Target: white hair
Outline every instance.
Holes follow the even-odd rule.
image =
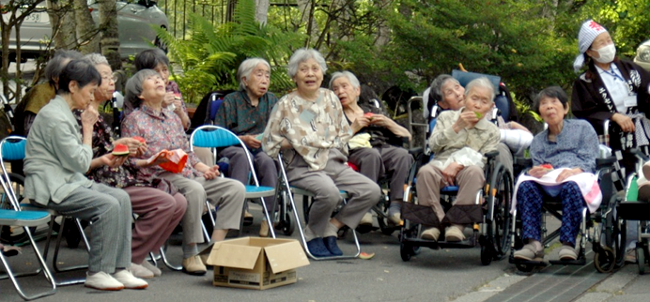
[[[335,80],[342,77],[346,77],[349,81],[353,88],[360,88],[360,83],[358,79],[354,74],[349,71],[344,71],[340,72],[336,72],[333,74],[331,79],[329,83],[329,88],[332,89],[333,84]]]
[[[471,90],[475,87],[480,87],[485,88],[490,90],[490,91],[491,96],[489,100],[493,102],[496,95],[495,91],[495,87],[493,86],[492,82],[485,77],[480,77],[469,82],[466,86],[465,95],[467,96]]]
[[[110,65],[107,60],[106,57],[98,53],[91,53],[84,56],[84,59],[88,60],[91,64],[96,65],[97,65],[103,64],[111,66]]]
[[[250,80],[250,75],[259,64],[264,64],[268,68],[270,73],[270,65],[265,59],[259,58],[250,58],[243,61],[240,65],[237,72],[237,78],[239,81],[239,86],[240,90],[244,91],[246,90],[246,86],[242,79],[245,77]]]
[[[320,66],[323,76],[327,70],[326,62],[323,56],[316,50],[312,48],[309,49],[305,48],[300,49],[296,50],[289,60],[287,68],[288,74],[292,79],[297,73],[299,64],[306,61],[310,59],[314,59]]]

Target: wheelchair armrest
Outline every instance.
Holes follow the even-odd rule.
[[[486,158],[489,160],[494,158],[498,156],[499,155],[499,151],[495,150],[493,151],[492,151],[485,153]]]
[[[415,156],[422,153],[424,150],[424,148],[422,147],[415,147],[417,148],[408,149],[409,154]]]
[[[628,151],[639,159],[644,162],[649,161],[650,159],[647,155],[646,155],[638,148],[634,148]]]
[[[616,157],[612,156],[605,158],[597,158],[596,161],[596,168],[597,170],[602,168],[610,166],[614,163],[616,162]]]

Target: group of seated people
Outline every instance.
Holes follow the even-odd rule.
[[[203,243],[201,221],[207,199],[217,210],[217,218],[211,241],[224,240],[229,230],[239,230],[249,173],[244,148],[229,147],[219,151],[219,157],[229,159],[229,178],[223,178],[217,165],[204,164],[191,149],[185,131],[190,125],[186,107],[176,83],[169,80],[169,60],[161,50],[148,50],[136,55],[135,65],[138,70],[126,83],[124,113],[119,137],[98,112],[99,106],[112,97],[115,87],[111,67],[103,56],[96,54],[83,56],[73,51],[58,51],[45,69],[48,82],[32,89],[26,98],[38,101],[20,103],[21,131],[27,136],[26,157],[24,162],[25,196],[33,203],[55,210],[61,214],[90,221],[91,242],[86,286],[100,290],[141,289],[149,285],[142,279],[161,275],[161,271],[146,260],[148,253],[158,251],[178,224],[182,225],[183,270],[190,274],[206,274],[206,268],[200,257],[197,244]],[[375,107],[360,101],[361,85],[355,75],[347,71],[333,73],[328,90],[321,87],[327,68],[325,60],[317,50],[302,48],[291,55],[287,70],[297,89],[279,99],[269,91],[271,67],[265,59],[255,58],[242,61],[237,74],[241,89],[226,96],[213,122],[237,134],[252,154],[261,185],[275,187],[278,180],[278,155],[280,151],[290,185],[310,190],[314,195],[304,235],[311,254],[317,258],[343,255],[337,244],[337,231],[344,226],[355,228],[380,199],[379,179],[387,176],[390,190],[389,222],[399,226],[404,182],[413,161],[412,155],[393,142],[412,138],[410,133]],[[440,188],[457,184],[458,194],[452,208],[474,203],[477,190],[484,186],[485,153],[499,150],[498,160],[512,173],[512,154],[518,154],[529,145],[534,166],[516,188],[517,207],[522,214],[526,244],[514,257],[529,260],[543,256],[539,232],[541,201],[543,196],[559,197],[564,205],[561,259],[576,259],[575,244],[580,211],[585,207],[593,211],[600,201],[586,199],[585,183],[573,181],[585,175],[593,177],[598,149],[596,131],[585,121],[564,119],[568,111],[568,98],[560,87],[549,87],[539,94],[533,107],[548,125],[548,129],[533,138],[531,132],[516,122],[494,124],[487,118],[494,106],[495,88],[487,78],[477,78],[464,88],[450,75],[441,75],[432,82],[429,92],[432,100],[443,110],[427,142],[436,157],[418,171],[419,204],[431,207],[440,224],[423,230],[422,239],[437,240],[443,234],[446,241],[463,241],[466,224],[458,211],[444,211],[440,203]],[[187,154],[187,162],[177,174],[166,170],[158,165],[170,160],[160,152],[181,149]],[[604,117],[596,111],[597,100],[582,100],[574,95],[573,110],[576,115]],[[629,114],[611,113],[607,116],[620,125],[624,134],[643,124],[629,122]],[[341,201],[340,189],[348,194],[347,204],[333,217],[332,212]],[[114,156],[112,151],[117,144],[127,145],[129,156]],[[556,185],[541,184],[537,180],[554,173]],[[268,236],[268,221],[261,222],[260,236]],[[265,200],[268,210],[276,208],[274,197]],[[614,60],[619,69],[627,70],[629,66]],[[588,49],[586,54],[596,59],[598,52]],[[646,73],[634,69],[646,81]],[[133,214],[137,215],[132,229]]]

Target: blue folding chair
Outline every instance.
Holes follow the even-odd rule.
[[[265,197],[276,196],[276,188],[260,186],[255,171],[251,155],[244,142],[239,139],[234,133],[227,129],[216,125],[206,125],[198,127],[194,130],[190,138],[191,151],[195,147],[211,148],[214,162],[216,163],[217,153],[217,148],[239,145],[246,150],[246,154],[251,173],[251,178],[252,184],[245,186],[246,190],[245,199],[260,199],[269,228],[272,238],[276,237],[271,217],[264,201]],[[209,215],[214,226],[216,220],[211,211],[209,211]],[[209,209],[209,203],[206,199],[206,204]],[[244,211],[242,209],[242,224]]]
[[[29,204],[21,204],[12,184],[12,180],[16,179],[15,176],[11,176],[5,164],[6,161],[17,161],[24,160],[25,154],[26,138],[19,136],[10,136],[0,141],[0,166],[2,169],[2,184],[5,195],[12,204],[15,210],[42,211],[47,211],[50,221],[50,225],[43,254],[43,258],[46,262],[52,235],[54,230],[55,222],[53,218],[60,215],[56,211]],[[64,224],[62,222],[58,231],[53,258],[52,263],[53,268],[56,273],[65,272],[82,269],[86,269],[87,265],[81,265],[59,268],[57,260],[63,233]],[[79,219],[74,219],[74,222],[86,247],[86,251],[90,252],[90,245]],[[80,278],[55,282],[58,286],[62,286],[80,284],[84,282],[85,278]],[[32,237],[30,232],[28,237]]]

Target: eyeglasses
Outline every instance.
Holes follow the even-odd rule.
[[[107,82],[111,82],[116,83],[118,81],[118,77],[116,76],[108,77],[110,76],[103,76],[102,78],[101,76],[102,82],[106,81]]]

